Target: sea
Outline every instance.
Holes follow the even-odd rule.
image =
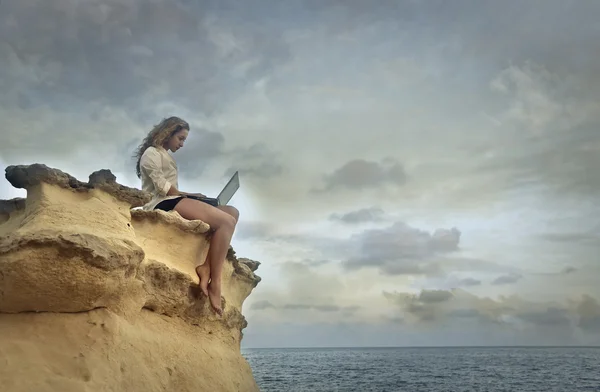
[[[316,392],[344,391],[377,392],[464,392],[570,392],[589,391],[600,392],[600,348],[566,347],[445,347],[441,348],[312,348],[260,349],[243,348],[242,353],[250,365],[260,390],[264,392]]]

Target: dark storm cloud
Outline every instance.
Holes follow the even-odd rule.
[[[345,213],[344,214],[334,213],[329,216],[329,220],[342,222],[348,224],[356,224],[374,222],[378,222],[384,219],[384,212],[381,208],[375,207],[371,207],[369,208],[365,208]]]
[[[510,275],[505,275],[498,277],[492,281],[493,286],[494,285],[499,285],[512,284],[517,282],[523,278],[523,276],[519,274],[508,274]]]
[[[316,191],[327,191],[335,189],[341,189],[358,190],[368,188],[373,188],[388,184],[399,186],[406,184],[407,176],[403,167],[398,163],[387,163],[389,162],[379,163],[360,159],[356,159],[348,162],[330,174],[325,176],[324,180],[325,184],[324,188],[314,190]]]

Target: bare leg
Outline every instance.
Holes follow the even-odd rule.
[[[196,271],[200,280],[200,286],[204,294],[208,296],[218,297],[219,302],[220,301],[221,283],[221,277],[222,265],[225,260],[223,259],[221,263],[215,266],[216,267],[218,276],[215,277],[216,274],[211,274],[211,268],[213,267],[213,263],[211,263],[211,253],[209,250],[204,264],[196,266]],[[239,218],[239,212],[234,206],[217,206],[218,209],[225,212],[235,218],[236,224]],[[226,242],[231,242],[231,237],[230,239]]]
[[[221,210],[234,217],[237,223],[239,219],[239,212],[235,207],[227,205],[223,206],[218,206],[217,208]]]
[[[202,291],[204,295],[208,296],[208,286],[210,278],[211,269],[210,258],[210,252],[208,252],[205,260],[201,264],[201,259],[197,260],[197,263],[195,269],[197,274],[199,278],[199,284]]]
[[[200,281],[200,285],[202,290],[204,294],[208,296],[208,285],[210,280],[214,279],[211,275],[211,269],[212,265],[210,260],[210,252],[208,252],[206,259],[203,264],[199,264],[196,268],[196,271],[199,277]],[[224,206],[217,206],[218,209],[225,212],[235,218],[237,224],[239,217],[239,211],[235,207],[226,205]],[[220,279],[217,279],[219,282],[220,284]]]
[[[209,251],[210,267],[210,282],[208,286],[208,295],[217,313],[222,314],[221,305],[221,283],[223,266],[229,247],[230,242],[233,234],[233,228],[230,230],[218,230],[213,234]]]
[[[239,212],[234,206],[218,206],[217,208],[222,211],[233,217],[235,221],[231,231],[220,230],[219,233],[215,232],[211,241],[211,246],[209,250],[209,254],[207,258],[207,262],[210,262],[210,282],[208,286],[208,294],[211,299],[211,303],[215,303],[216,300],[220,305],[221,293],[222,271],[224,262],[229,249],[232,236],[239,217]],[[213,258],[213,243],[215,235],[223,235],[224,239],[219,239],[217,243],[226,245],[224,249],[214,250],[217,258]]]
[[[196,200],[184,198],[176,205],[175,209],[183,218],[192,220],[197,219],[202,220],[210,225],[214,232],[211,238],[209,251],[207,259],[208,263],[196,267],[196,271],[199,276],[201,288],[204,284],[208,284],[208,275],[211,281],[207,289],[207,293],[213,308],[220,316],[222,314],[221,303],[221,280],[223,263],[227,254],[232,236],[237,222],[233,216],[209,205]]]

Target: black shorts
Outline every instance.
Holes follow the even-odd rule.
[[[178,203],[180,201],[184,198],[182,197],[178,197],[176,198],[164,200],[157,204],[154,208],[155,209],[160,209],[167,212],[173,210]]]
[[[184,198],[182,197],[178,197],[176,198],[164,200],[157,204],[153,209],[160,209],[167,212],[173,210],[178,203]],[[194,199],[216,207],[218,206],[216,199],[192,197],[188,197]]]

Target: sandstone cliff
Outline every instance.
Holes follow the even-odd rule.
[[[14,187],[27,189],[27,198],[0,201],[0,381],[1,391],[78,391],[258,391],[249,366],[240,353],[240,344],[246,323],[241,311],[243,302],[261,279],[253,273],[260,263],[238,257],[230,250],[223,274],[224,318],[218,318],[199,289],[193,263],[198,253],[207,254],[210,229],[205,222],[184,220],[178,214],[134,209],[149,200],[149,194],[120,185],[110,171],[102,170],[91,175],[86,184],[63,172],[38,164],[28,166],[11,166],[6,169],[6,178]]]

